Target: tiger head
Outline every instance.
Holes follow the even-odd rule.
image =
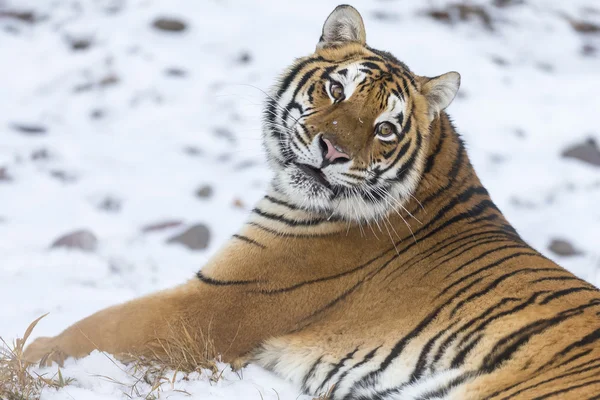
[[[380,219],[402,205],[414,194],[423,172],[430,136],[430,124],[454,99],[460,84],[460,75],[454,71],[434,78],[419,77],[391,54],[367,46],[363,20],[357,10],[347,5],[340,5],[332,12],[324,23],[321,37],[313,54],[297,60],[284,73],[272,90],[264,110],[263,138],[269,161],[275,173],[274,187],[298,207],[332,217],[363,222]]]

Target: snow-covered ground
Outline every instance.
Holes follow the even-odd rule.
[[[73,322],[101,308],[185,281],[233,234],[266,187],[270,177],[260,146],[260,113],[263,94],[278,73],[296,57],[312,52],[325,17],[337,5],[337,1],[225,0],[0,0],[0,337],[13,340],[40,314],[51,312],[37,327],[35,335],[54,335]],[[560,155],[591,138],[600,142],[600,5],[594,0],[517,0],[469,1],[470,8],[449,8],[449,2],[412,0],[357,0],[352,3],[364,14],[369,45],[391,51],[418,73],[433,76],[455,69],[462,74],[461,94],[449,110],[466,141],[472,161],[495,201],[527,241],[584,279],[600,285],[600,166]],[[165,385],[164,398],[186,398],[181,389],[203,399],[302,399],[297,389],[253,365],[243,371],[243,379],[223,366],[224,378],[213,384],[206,374]],[[96,352],[84,360],[68,362],[62,374],[76,378],[75,383],[59,391],[45,391],[43,399],[124,399],[133,394],[119,382],[133,384],[133,377],[106,356]],[[198,223],[210,228],[208,249],[192,251],[167,240]],[[97,237],[97,246],[89,252],[49,247],[59,237],[82,228]],[[552,239],[567,239],[579,254],[564,258],[548,250]],[[182,31],[164,31],[153,26],[160,17],[177,19],[185,24]],[[588,158],[595,159],[594,145],[587,144]],[[32,11],[31,19],[13,12]]]

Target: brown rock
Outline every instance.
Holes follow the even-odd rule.
[[[496,7],[502,8],[511,6],[520,5],[524,4],[526,2],[523,0],[494,0],[493,3]]]
[[[77,180],[76,176],[66,171],[60,170],[51,170],[49,175],[56,179],[61,181],[61,182],[66,184],[75,182]]]
[[[157,29],[164,31],[173,32],[180,32],[186,30],[186,24],[182,21],[178,19],[174,18],[166,17],[160,17],[155,19],[152,25]]]
[[[562,256],[572,256],[581,255],[582,253],[581,251],[576,249],[570,242],[564,239],[552,239],[551,243],[549,244],[548,249],[555,254]]]
[[[47,133],[47,129],[43,126],[34,124],[20,123],[13,123],[11,128],[21,133],[29,135],[41,135]]]
[[[245,65],[245,64],[249,64],[252,60],[252,56],[248,51],[245,51],[241,52],[236,61],[240,64]]]
[[[141,228],[142,232],[146,233],[160,231],[180,226],[183,224],[183,220],[164,220],[166,221],[162,221],[146,225]]]
[[[241,199],[237,198],[236,197],[233,201],[233,207],[240,209],[244,209],[245,208],[245,204],[244,203]]]
[[[73,37],[67,36],[65,39],[67,43],[73,51],[81,51],[86,50],[91,47],[92,43],[93,43],[91,38],[81,37]]]
[[[562,156],[566,158],[574,158],[589,164],[600,166],[600,149],[596,141],[592,138],[588,138],[584,143],[578,144],[568,148],[562,152]]]
[[[0,167],[0,182],[8,182],[12,181],[12,177],[8,174],[8,171],[6,167]]]
[[[187,76],[188,75],[187,71],[182,68],[176,67],[170,67],[165,70],[165,74],[168,76],[172,77],[183,78]]]
[[[600,33],[600,25],[589,22],[583,21],[574,20],[570,20],[571,25],[575,31],[585,34],[596,34]]]
[[[205,185],[196,190],[195,195],[200,198],[205,199],[212,197],[213,193],[213,189],[210,185]]]
[[[50,154],[48,150],[44,148],[39,148],[41,149],[34,150],[31,154],[31,160],[37,161],[41,161],[50,159]]]
[[[52,243],[51,248],[57,248],[62,247],[81,250],[87,252],[92,252],[96,250],[98,243],[96,236],[91,232],[87,230],[79,230],[64,235],[59,238]]]
[[[173,237],[168,239],[167,243],[177,243],[182,245],[186,247],[191,250],[202,250],[207,248],[210,241],[210,231],[206,225],[202,224],[199,224],[192,226],[182,233]]]
[[[0,10],[0,18],[4,18],[15,19],[27,23],[32,24],[36,22],[40,19],[33,11],[28,11],[6,10]]]
[[[122,201],[119,199],[112,197],[108,196],[104,198],[97,204],[98,208],[103,211],[110,212],[118,212],[121,210],[122,206]]]

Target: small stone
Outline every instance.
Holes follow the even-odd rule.
[[[199,148],[194,146],[185,146],[183,150],[187,155],[192,156],[201,156],[203,155],[203,151]]]
[[[449,12],[448,11],[438,10],[432,10],[428,12],[427,11],[427,15],[436,20],[439,21],[448,23],[451,22],[451,17]]]
[[[520,128],[518,128],[514,130],[515,135],[520,138],[525,138],[526,136],[526,134],[524,130]]]
[[[570,20],[571,25],[575,31],[576,31],[583,34],[596,34],[600,33],[600,25],[593,23],[584,21]]]
[[[54,178],[58,179],[64,183],[72,183],[76,181],[77,179],[74,175],[62,170],[52,170],[51,172],[50,170],[50,175]]]
[[[76,249],[87,252],[92,252],[96,250],[98,243],[96,236],[91,232],[87,230],[79,230],[64,235],[59,238],[52,243],[51,248],[58,248],[62,247],[65,248]]]
[[[196,190],[195,195],[200,198],[205,199],[212,197],[213,193],[213,189],[210,185],[205,185]]]
[[[164,17],[159,17],[153,21],[153,26],[157,29],[170,32],[180,32],[186,30],[186,24],[182,21],[178,19],[174,18]]]
[[[186,247],[191,250],[202,250],[207,248],[210,240],[210,231],[206,225],[202,224],[198,224],[189,228],[184,232],[169,239],[168,239],[167,243],[177,243],[182,245]]]
[[[506,156],[497,153],[493,153],[491,154],[490,155],[490,161],[495,164],[500,164],[505,162],[506,160]]]
[[[219,127],[214,130],[214,134],[218,137],[223,138],[231,143],[235,143],[236,142],[236,138],[234,134],[231,130],[221,127]]]
[[[509,65],[509,62],[504,58],[500,56],[495,55],[491,57],[491,61],[495,64],[502,67],[505,67]]]
[[[166,220],[146,225],[141,228],[141,231],[145,233],[161,231],[164,230],[181,226],[184,222],[181,220]]]
[[[181,78],[186,77],[188,73],[183,69],[182,68],[174,67],[170,67],[165,70],[165,73],[167,76]]]
[[[238,57],[236,61],[240,64],[241,64],[245,65],[250,63],[252,61],[252,57],[250,53],[247,51],[243,51]]]
[[[575,145],[570,147],[563,151],[562,156],[566,158],[574,158],[589,164],[600,166],[600,149],[596,141],[592,138],[588,138],[584,143]]]
[[[114,74],[109,74],[104,77],[98,82],[101,87],[106,87],[115,85],[120,81],[119,77]]]
[[[399,20],[400,18],[398,14],[388,12],[388,11],[381,10],[377,10],[372,13],[374,18],[380,21],[389,22],[393,22]]]
[[[549,63],[545,62],[538,62],[536,65],[539,69],[547,73],[552,73],[554,70],[555,69],[553,65]]]
[[[8,174],[8,171],[6,167],[0,167],[0,182],[8,182],[12,181],[12,177]]]
[[[234,169],[237,170],[246,170],[255,166],[258,164],[256,161],[252,160],[245,160],[235,165]]]
[[[107,197],[101,200],[100,202],[97,206],[99,209],[108,212],[118,212],[121,210],[122,206],[122,201],[118,199],[111,197]]]
[[[81,51],[86,50],[91,47],[93,41],[89,38],[79,38],[67,37],[66,40],[68,44],[73,51]]]
[[[15,19],[27,23],[32,24],[38,21],[40,18],[37,17],[33,11],[27,11],[5,10],[0,10],[0,18],[6,18]]]
[[[39,149],[35,150],[31,153],[31,160],[38,161],[46,160],[50,159],[50,154],[48,150],[44,148]]]
[[[590,44],[586,44],[584,45],[583,46],[581,52],[583,56],[588,57],[592,57],[596,55],[598,53],[598,49],[594,46]]]
[[[104,110],[100,109],[93,109],[90,113],[90,118],[97,120],[102,118],[106,115],[105,114]]]
[[[41,135],[47,133],[47,129],[43,126],[34,124],[20,123],[13,123],[12,126],[13,129],[21,133],[29,135]]]
[[[496,7],[501,8],[518,5],[522,5],[526,2],[523,0],[494,0],[493,3]]]
[[[574,247],[570,242],[564,239],[552,239],[548,247],[548,249],[557,255],[562,256],[573,256],[580,255],[583,253]]]
[[[235,198],[233,201],[233,207],[240,209],[244,209],[245,207],[245,206],[242,200],[238,198]]]
[[[516,207],[526,209],[534,209],[536,208],[536,204],[534,202],[516,197],[512,197],[510,200],[511,204]]]

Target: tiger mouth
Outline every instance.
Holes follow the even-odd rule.
[[[332,189],[331,185],[324,175],[321,169],[311,166],[306,164],[296,163],[296,166],[307,176],[317,183],[331,190]]]

